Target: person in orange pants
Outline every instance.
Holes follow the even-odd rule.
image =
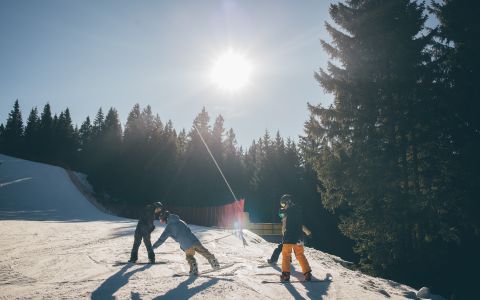
[[[303,230],[307,231],[302,222],[302,214],[300,206],[295,203],[291,195],[286,194],[281,197],[280,203],[283,211],[282,216],[282,239],[283,243],[282,254],[282,273],[280,277],[280,281],[290,281],[291,252],[294,251],[296,259],[299,261],[302,271],[305,277],[305,280],[310,281],[312,277],[309,263],[304,254],[303,237]],[[309,230],[306,234],[310,234]]]

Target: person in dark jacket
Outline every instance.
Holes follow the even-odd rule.
[[[155,227],[153,223],[155,216],[160,213],[163,206],[161,202],[155,202],[144,207],[141,212],[139,220],[137,224],[134,236],[134,241],[129,262],[134,264],[138,258],[138,250],[143,239],[144,244],[147,250],[149,261],[151,263],[155,263],[155,255],[152,247],[151,240],[151,233]]]
[[[280,205],[283,209],[282,224],[282,273],[280,277],[280,281],[290,281],[290,276],[291,252],[294,251],[296,258],[299,262],[306,280],[310,281],[312,276],[310,266],[304,254],[303,237],[303,227],[301,207],[295,203],[291,195],[286,194],[281,197]]]
[[[178,215],[172,214],[167,210],[162,210],[159,216],[162,223],[166,223],[167,225],[164,231],[152,247],[157,248],[164,243],[167,238],[170,237],[180,244],[180,248],[185,252],[187,261],[190,267],[190,275],[198,275],[198,268],[194,254],[197,252],[206,258],[210,264],[214,269],[218,269],[220,266],[215,256],[208,251],[191,231],[184,221],[180,219]]]
[[[283,241],[279,243],[272,253],[271,257],[268,260],[267,258],[267,263],[272,265],[276,265],[278,261],[279,257],[282,252],[283,246]],[[304,234],[304,236],[308,236],[307,237],[311,236],[311,232],[306,226],[302,225],[302,230]],[[283,218],[285,210],[286,209],[282,208],[279,211],[279,215],[281,219]]]

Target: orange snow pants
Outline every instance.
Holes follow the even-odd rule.
[[[282,253],[282,272],[290,272],[291,256],[292,249],[294,251],[296,258],[300,264],[302,271],[304,274],[311,271],[311,269],[307,260],[304,254],[304,247],[303,245],[293,244],[283,244]]]

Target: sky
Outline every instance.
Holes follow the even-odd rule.
[[[330,21],[328,13],[329,1],[236,0],[200,1],[75,1],[71,0],[53,1],[17,1],[1,0],[0,6],[0,123],[5,123],[14,102],[18,98],[25,121],[32,107],[37,106],[40,112],[47,101],[55,114],[69,107],[74,124],[80,126],[87,116],[93,118],[100,107],[106,112],[111,106],[117,108],[124,127],[129,112],[137,102],[142,107],[150,105],[163,121],[171,120],[177,130],[190,130],[195,116],[205,107],[212,121],[220,114],[225,120],[225,128],[234,128],[239,146],[247,147],[268,130],[272,135],[279,131],[282,136],[297,140],[309,115],[306,103],[329,105],[333,98],[326,94],[313,77],[314,72],[327,64],[328,56],[321,48],[320,39],[330,40],[324,26],[324,21]],[[217,59],[229,50],[239,53],[252,63],[251,77],[247,85],[235,92],[226,91],[211,83],[211,70]]]

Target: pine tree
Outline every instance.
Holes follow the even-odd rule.
[[[85,121],[82,124],[79,131],[80,145],[82,148],[82,150],[90,144],[93,132],[93,130],[91,122],[89,116],[87,116]]]
[[[453,0],[445,0],[442,4],[433,3],[433,10],[440,22],[437,36],[441,42],[437,44],[436,59],[440,67],[436,81],[439,82],[437,89],[442,91],[439,101],[444,101],[444,114],[448,116],[447,123],[442,125],[446,130],[445,135],[451,136],[455,154],[451,159],[455,165],[452,185],[461,198],[462,218],[466,226],[473,228],[476,232],[480,234],[480,205],[478,199],[480,192],[480,158],[478,154],[480,150],[480,121],[478,117],[480,113],[480,87],[477,82],[480,77],[480,59],[478,55],[480,48],[478,37],[480,33],[480,25],[477,19],[480,9],[480,5],[476,2],[472,2]]]
[[[24,129],[22,117],[18,100],[16,100],[14,104],[13,108],[9,114],[5,127],[3,137],[4,135],[5,151],[7,154],[11,154],[17,156],[21,156],[23,137],[23,133]]]
[[[361,255],[364,270],[372,272],[384,272],[391,275],[398,275],[417,263],[428,259],[428,250],[433,240],[448,239],[447,225],[437,209],[438,191],[446,179],[436,172],[435,158],[430,150],[437,146],[439,133],[435,131],[434,118],[435,103],[425,96],[429,87],[427,46],[431,40],[431,35],[422,36],[426,17],[424,5],[404,0],[376,1],[352,1],[331,5],[330,12],[332,18],[342,29],[337,28],[327,23],[326,27],[333,40],[332,44],[322,41],[323,47],[340,65],[330,62],[327,71],[322,70],[314,75],[325,90],[335,95],[334,104],[329,108],[310,106],[311,116],[306,128],[306,135],[319,150],[313,161],[324,190],[322,197],[324,205],[332,211],[342,211],[341,231],[356,242],[355,250]],[[424,215],[432,215],[428,222],[424,219]]]
[[[109,110],[105,118],[103,125],[103,133],[102,135],[104,139],[104,143],[106,143],[110,147],[118,151],[120,150],[122,139],[122,130],[120,122],[118,113],[116,109],[112,107]]]
[[[97,112],[97,113],[93,122],[92,131],[92,135],[93,139],[101,139],[102,134],[104,129],[105,123],[105,118],[101,106]]]
[[[25,130],[25,134],[26,152],[27,157],[35,159],[38,155],[37,150],[39,139],[40,118],[39,118],[37,109],[35,106],[31,111],[28,118],[27,123]]]
[[[45,161],[49,161],[51,157],[52,146],[53,138],[53,120],[49,103],[47,103],[44,107],[40,117],[39,132],[39,159]]]
[[[140,106],[137,102],[133,107],[128,116],[124,132],[124,139],[126,144],[132,146],[132,147],[140,141],[142,135],[143,135],[142,131],[141,118]]]
[[[4,150],[5,144],[4,139],[5,127],[3,123],[1,123],[0,126],[0,151],[3,152]]]

